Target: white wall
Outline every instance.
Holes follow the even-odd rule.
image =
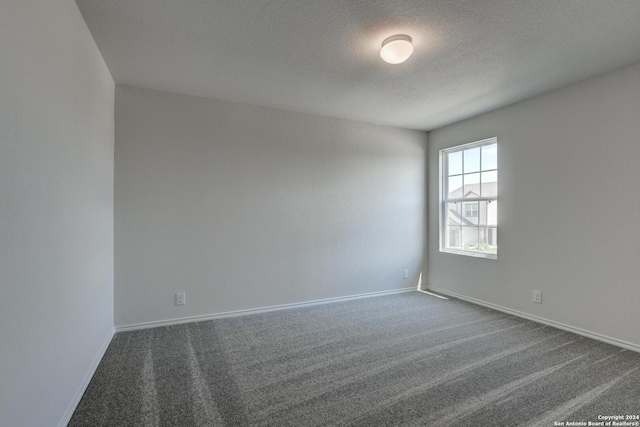
[[[425,133],[132,88],[116,86],[116,134],[115,181],[116,325],[127,325],[337,297],[416,286],[423,256]],[[174,293],[183,291],[188,295],[186,306],[174,306]],[[402,280],[402,268],[410,269],[410,279]]]
[[[608,74],[490,113],[429,133],[429,259],[428,286],[505,307],[640,346],[640,311],[637,306],[640,296],[640,227],[637,222],[640,211],[640,64]],[[499,148],[499,253],[497,261],[442,253],[438,249],[438,166],[440,149],[485,138],[497,135]],[[532,303],[533,289],[543,291],[543,305]]]
[[[56,426],[69,416],[95,361],[112,335],[113,327],[113,205],[114,83],[74,2],[70,0],[9,0],[0,3],[0,291],[0,426]]]

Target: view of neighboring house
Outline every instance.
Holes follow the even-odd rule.
[[[493,253],[497,253],[497,200],[473,200],[480,198],[492,198],[497,196],[497,182],[467,184],[454,190],[449,193],[449,199],[471,199],[470,201],[448,202],[448,237],[447,247],[452,249],[475,250]]]

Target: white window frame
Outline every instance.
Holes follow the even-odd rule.
[[[439,174],[440,172],[439,217],[439,234],[440,252],[490,259],[497,259],[497,254],[460,249],[450,248],[446,248],[447,218],[447,203],[456,202],[462,203],[467,202],[475,202],[479,204],[484,201],[489,202],[498,200],[498,194],[494,197],[486,197],[464,198],[449,199],[448,179],[449,175],[447,160],[448,154],[469,149],[488,145],[497,144],[497,136],[485,139],[463,144],[443,149],[439,152],[440,167]],[[496,224],[495,228],[496,232],[500,224]],[[499,187],[499,178],[497,184]],[[482,227],[478,226],[479,230]]]

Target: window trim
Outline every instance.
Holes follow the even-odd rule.
[[[447,189],[448,168],[446,158],[449,154],[466,150],[470,148],[481,147],[488,145],[497,144],[497,137],[492,137],[458,145],[439,150],[439,251],[442,253],[447,253],[494,260],[497,260],[497,254],[470,251],[461,249],[446,248],[447,219],[446,204],[453,202],[475,202],[479,203],[483,201],[489,202],[494,200],[498,201],[498,195],[494,197],[459,198],[445,199]],[[488,226],[497,230],[499,223],[494,226]]]

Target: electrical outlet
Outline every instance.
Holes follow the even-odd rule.
[[[179,306],[180,305],[185,305],[186,300],[186,296],[184,292],[182,293],[177,293],[175,296],[175,305]]]
[[[542,292],[540,291],[534,290],[533,293],[533,302],[541,304],[542,302]]]
[[[403,277],[404,279],[408,279],[409,277],[409,271],[408,269],[404,269],[403,272]]]

